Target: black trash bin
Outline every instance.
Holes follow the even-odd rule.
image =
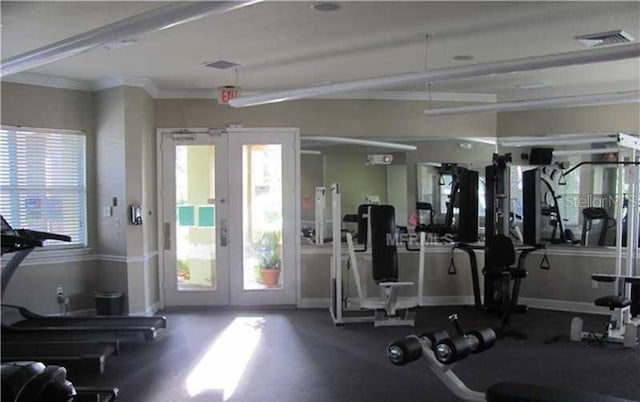
[[[96,306],[97,315],[104,316],[114,316],[123,315],[123,296],[122,292],[112,291],[95,291],[94,294]]]

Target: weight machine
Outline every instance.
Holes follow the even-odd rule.
[[[608,342],[622,343],[625,348],[636,348],[638,344],[638,329],[640,325],[640,291],[640,270],[638,266],[639,249],[636,245],[640,236],[640,222],[638,218],[638,212],[640,196],[640,138],[625,134],[618,134],[619,161],[593,162],[582,162],[567,170],[564,174],[569,174],[579,167],[586,164],[597,165],[615,164],[619,166],[617,174],[617,190],[616,221],[620,222],[624,205],[623,192],[623,183],[625,179],[629,185],[629,189],[627,205],[627,221],[626,242],[623,242],[623,225],[616,225],[616,254],[615,271],[613,275],[596,273],[591,276],[594,282],[613,283],[616,294],[599,298],[594,301],[594,305],[608,308],[610,312],[610,317],[602,333],[588,332],[583,331],[583,321],[580,317],[576,317],[571,321],[570,337],[572,341],[580,341],[584,339],[604,345]],[[623,243],[628,246],[623,251]]]
[[[420,305],[424,290],[424,256],[426,241],[425,232],[419,235],[419,248],[413,248],[405,241],[406,250],[419,252],[417,296],[403,300],[398,298],[400,288],[412,287],[414,282],[399,282],[397,266],[397,235],[395,229],[395,220],[392,206],[367,206],[366,214],[362,214],[358,222],[359,231],[358,241],[364,243],[364,248],[356,249],[352,235],[347,232],[348,259],[348,268],[353,272],[359,303],[359,309],[350,308],[345,290],[343,255],[343,246],[340,240],[341,230],[340,224],[341,208],[341,200],[340,185],[336,183],[331,186],[332,196],[333,248],[331,263],[331,290],[330,313],[335,326],[341,326],[347,323],[373,322],[375,326],[414,325],[415,313],[410,310]],[[368,297],[366,277],[362,275],[356,253],[362,254],[372,265],[373,277],[382,295],[377,298]],[[385,268],[382,270],[373,270],[373,264],[379,264]],[[371,310],[374,315],[361,315]],[[400,310],[405,313],[399,315]]]
[[[485,173],[486,187],[485,194],[486,198],[485,241],[485,254],[484,309],[499,314],[502,322],[499,332],[500,336],[512,336],[519,339],[523,339],[527,336],[510,328],[510,319],[511,313],[527,313],[528,307],[517,303],[522,279],[526,278],[528,273],[525,267],[525,260],[530,253],[543,247],[540,243],[540,236],[537,215],[530,213],[537,208],[536,200],[529,200],[525,193],[523,209],[524,233],[525,245],[515,248],[509,235],[511,214],[510,207],[510,172],[511,154],[499,155],[494,153],[491,165],[486,167]],[[526,193],[531,190],[532,178],[530,173],[525,172],[524,184]],[[550,269],[545,253],[540,268],[545,269]],[[512,266],[516,261],[516,250],[520,251],[517,267]]]

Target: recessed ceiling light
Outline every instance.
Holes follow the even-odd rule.
[[[320,2],[322,3],[317,3],[313,5],[312,6],[313,9],[317,11],[326,12],[330,12],[338,10],[340,7],[338,4],[329,2]]]
[[[475,57],[471,55],[458,55],[453,57],[454,60],[462,61],[466,61],[475,59]]]

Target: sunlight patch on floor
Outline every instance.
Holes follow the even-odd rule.
[[[259,341],[264,321],[264,317],[237,317],[223,332],[187,377],[186,382],[187,391],[190,397],[194,397],[205,391],[212,390],[219,390],[223,392],[223,400],[226,401],[232,396]]]

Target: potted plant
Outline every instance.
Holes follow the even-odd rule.
[[[257,248],[256,250],[261,281],[266,287],[274,287],[278,284],[282,258],[281,257],[282,248],[281,239],[281,231],[269,231],[261,233],[256,244]]]

